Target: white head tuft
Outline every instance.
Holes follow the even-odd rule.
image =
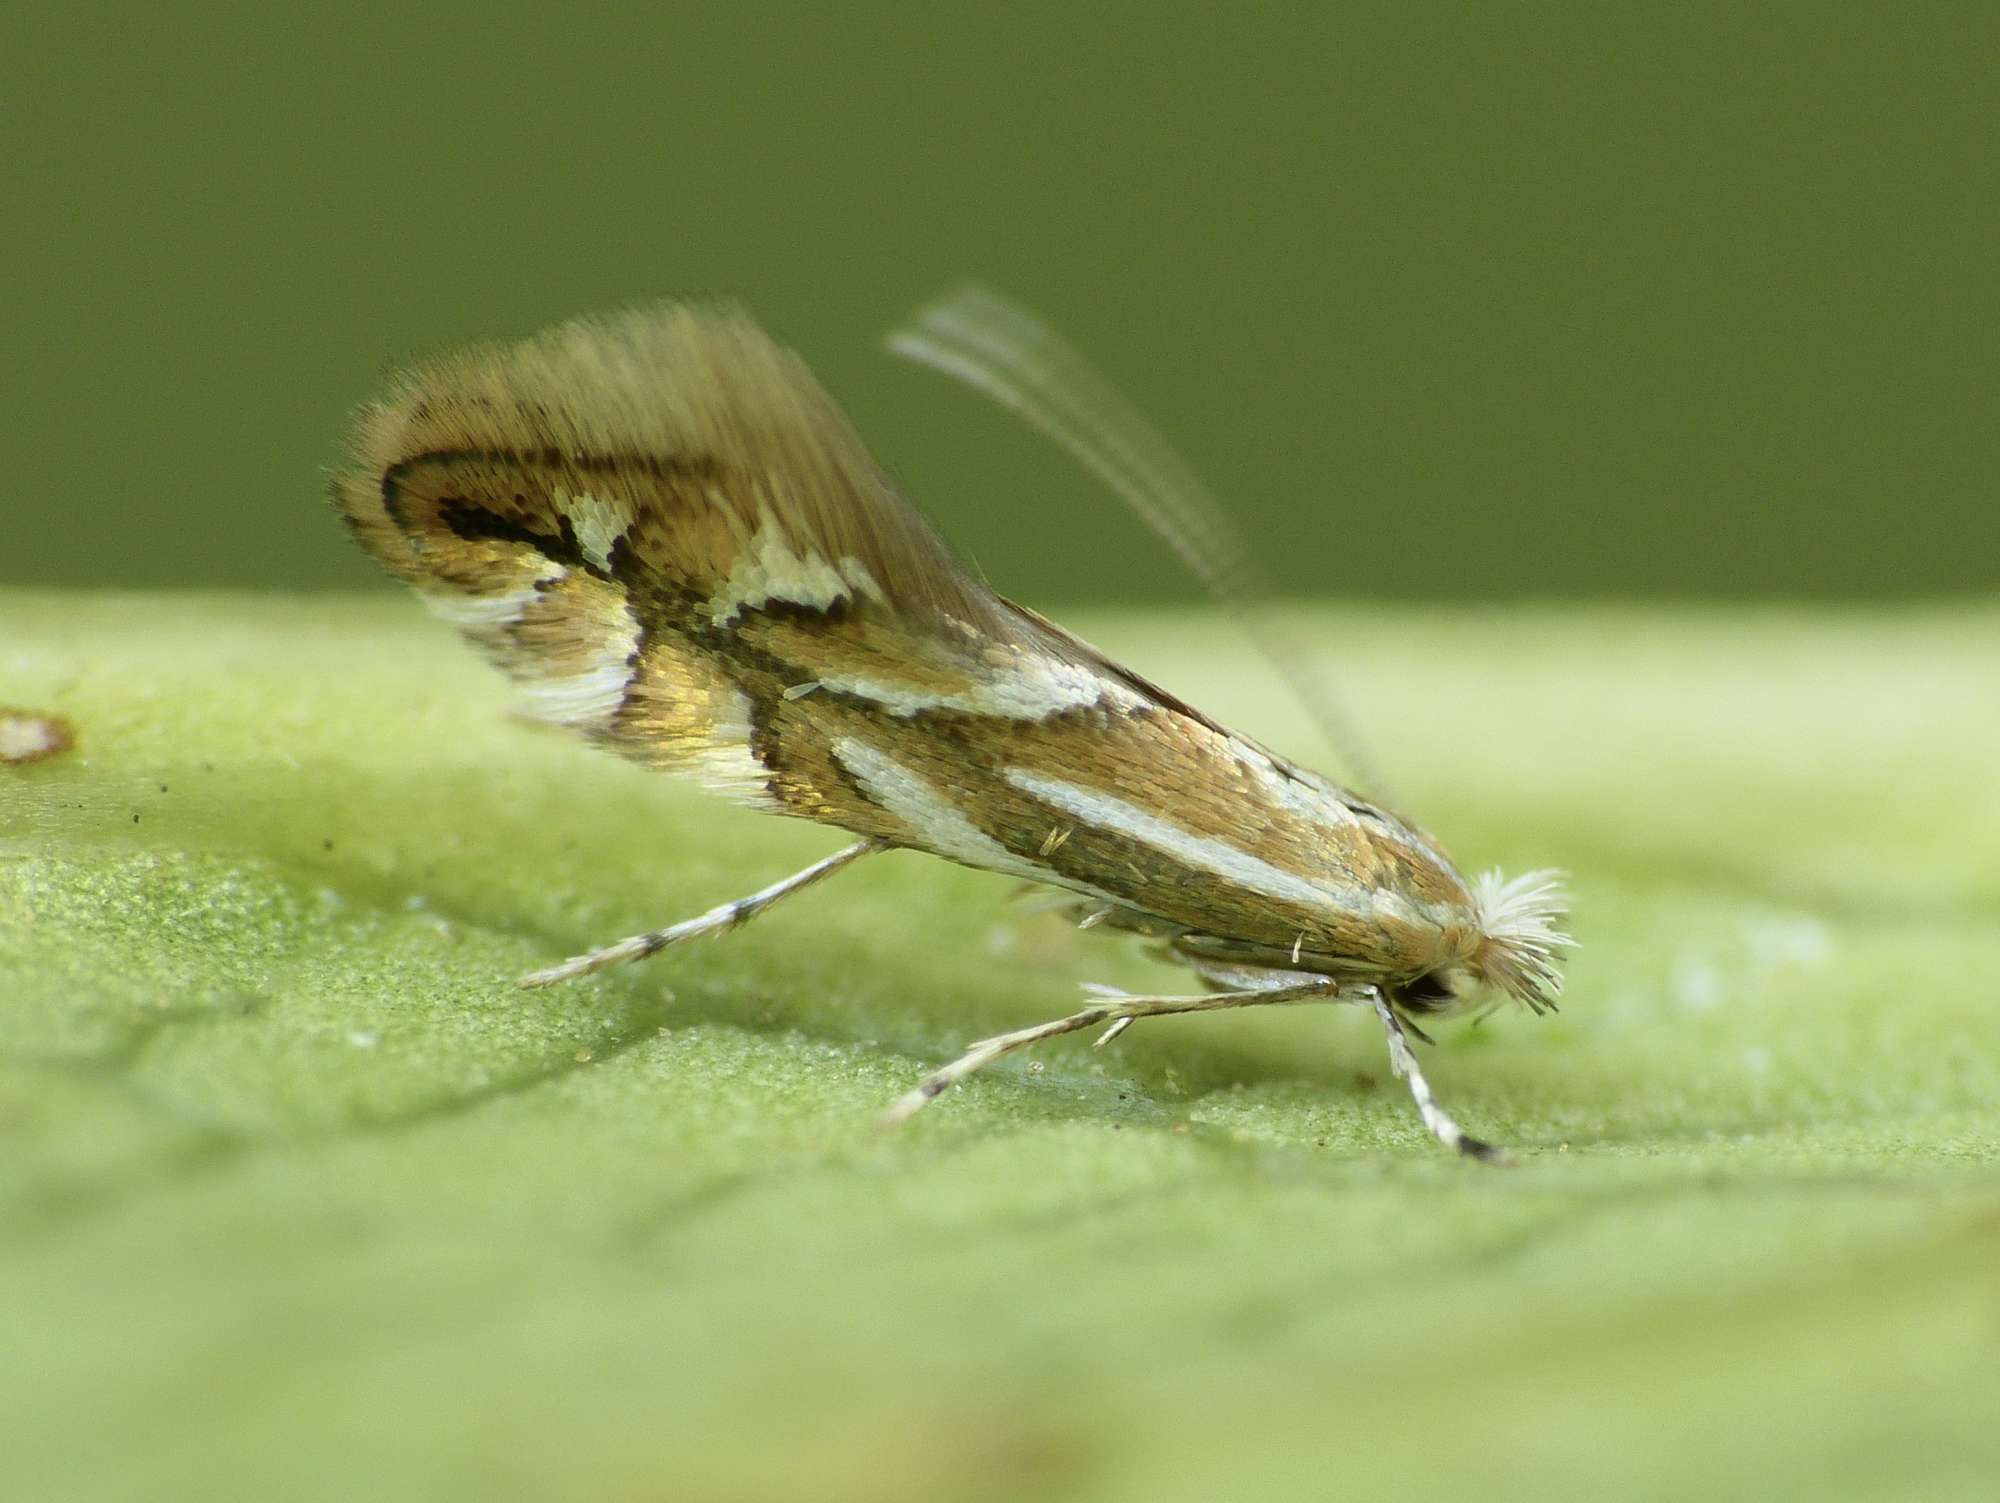
[[[1536,1011],[1548,1009],[1562,990],[1561,962],[1575,943],[1559,926],[1568,913],[1562,873],[1551,870],[1533,871],[1508,881],[1496,870],[1480,874],[1472,884],[1472,896],[1484,937],[1473,963],[1484,977]]]

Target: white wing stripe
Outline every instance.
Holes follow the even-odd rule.
[[[1135,805],[1111,795],[1019,769],[1007,769],[1006,778],[1014,786],[1087,823],[1131,837],[1194,869],[1266,897],[1328,911],[1372,912],[1377,906],[1372,893],[1358,891],[1351,896],[1322,886],[1219,839],[1193,834]]]
[[[850,737],[836,739],[832,750],[871,799],[902,822],[934,853],[983,869],[1043,882],[1060,880],[1049,870],[1017,856],[970,823],[948,798],[908,768],[865,741]]]

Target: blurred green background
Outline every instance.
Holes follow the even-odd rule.
[[[13,360],[0,444],[12,472],[0,582],[350,587],[378,582],[318,502],[346,415],[395,357],[664,293],[733,291],[809,357],[895,473],[998,584],[1027,599],[1176,599],[1190,593],[1172,560],[1055,454],[974,399],[881,354],[879,335],[920,299],[974,277],[1041,308],[1155,416],[1245,522],[1285,590],[1395,596],[1659,595],[1880,597],[1990,588],[2000,547],[1996,357],[1996,6],[1224,6],[1146,5],[717,5],[632,8],[7,6],[0,24],[0,160],[8,223],[0,302]]]

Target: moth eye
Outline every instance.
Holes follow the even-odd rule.
[[[1420,1005],[1437,1003],[1448,1000],[1455,994],[1446,977],[1440,973],[1432,972],[1419,977],[1399,988],[1404,1000]]]
[[[1397,988],[1398,999],[1409,1009],[1416,1012],[1442,1011],[1456,1004],[1464,994],[1473,990],[1473,977],[1463,969],[1453,968],[1427,973]]]

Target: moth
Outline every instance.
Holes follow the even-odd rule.
[[[1095,1027],[1103,1044],[1140,1018],[1276,1004],[1339,1002],[1371,1007],[1428,1131],[1461,1154],[1496,1156],[1439,1108],[1414,1057],[1420,1019],[1513,1000],[1538,1012],[1553,1006],[1568,945],[1558,873],[1466,878],[1434,838],[1384,805],[1281,758],[976,579],[887,476],[803,362],[732,305],[672,304],[564,323],[517,344],[479,346],[414,365],[358,415],[333,500],[360,545],[518,682],[527,712],[649,766],[683,772],[752,807],[845,829],[855,842],[758,892],[521,978],[526,987],[565,981],[735,927],[872,854],[904,847],[1041,886],[1080,924],[1136,935],[1191,970],[1204,990],[1185,996],[1098,995],[1078,1012],[976,1042],[889,1107],[884,1121],[900,1122],[965,1076],[1017,1048]],[[981,389],[1049,433],[1155,523],[1226,598],[1259,600],[1214,504],[1161,438],[1043,324],[992,293],[970,288],[921,310],[890,347]]]

